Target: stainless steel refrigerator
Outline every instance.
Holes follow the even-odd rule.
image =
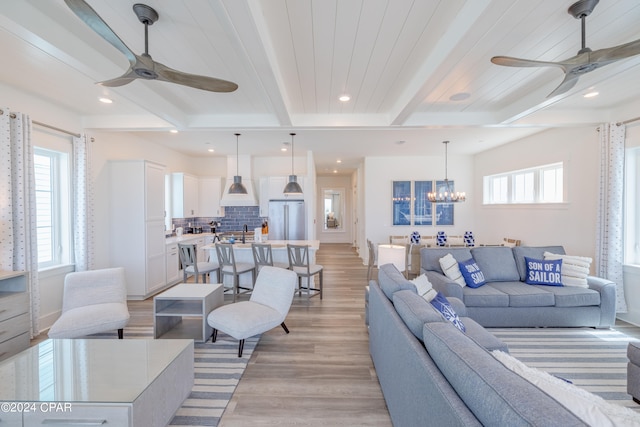
[[[283,200],[269,200],[269,216],[268,221],[269,231],[268,236],[269,240],[305,240],[305,208],[304,201],[299,200],[295,201]]]

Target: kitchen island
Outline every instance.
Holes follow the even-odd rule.
[[[264,243],[271,244],[274,263],[289,263],[287,251],[287,244],[300,245],[309,245],[309,262],[314,265],[316,257],[316,252],[319,248],[319,240],[270,240]],[[254,263],[251,245],[250,241],[243,244],[236,241],[233,245],[236,262]],[[213,262],[217,262],[217,257],[215,244],[206,244],[201,249],[209,252],[209,259]],[[240,286],[251,287],[251,276],[249,273],[240,275]],[[225,287],[232,287],[232,281],[230,276],[225,276],[224,281]],[[312,278],[311,285],[314,283]]]

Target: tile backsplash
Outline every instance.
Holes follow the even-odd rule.
[[[220,232],[233,231],[241,231],[246,223],[248,231],[253,231],[256,227],[260,227],[265,219],[259,216],[259,206],[231,206],[225,208],[225,217],[218,218],[212,217],[175,218],[171,222],[177,227],[187,227],[190,223],[192,227],[203,227],[203,232],[209,232],[211,226],[208,224],[213,221],[219,221],[222,225],[216,230]]]

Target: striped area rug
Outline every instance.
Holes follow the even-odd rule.
[[[217,426],[223,413],[229,402],[253,352],[259,340],[259,336],[246,339],[242,357],[237,358],[238,346],[238,341],[219,331],[216,342],[194,343],[194,386],[190,395],[185,401],[172,420],[169,425],[173,426],[194,427],[208,427]],[[124,339],[153,339],[153,327],[138,327],[134,326],[125,328]],[[115,339],[115,334],[106,333],[93,335],[93,338]]]
[[[583,328],[488,328],[489,331],[508,345],[511,355],[530,367],[545,371],[569,380],[575,385],[595,394],[612,403],[628,407],[640,412],[640,405],[636,404],[626,392],[626,370],[628,361],[626,354],[628,342],[637,340],[615,329],[603,330]]]

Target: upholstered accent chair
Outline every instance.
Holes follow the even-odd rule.
[[[62,314],[51,327],[48,333],[49,338],[75,338],[102,332],[118,330],[118,338],[123,339],[123,329],[130,319],[126,298],[127,293],[124,268],[120,267],[80,272],[67,273],[64,283]]]
[[[250,300],[231,303],[217,308],[207,316],[207,322],[213,329],[212,342],[216,342],[218,330],[223,332],[239,340],[238,358],[242,356],[245,339],[265,332],[280,325],[288,335],[289,331],[284,322],[290,308],[295,290],[297,278],[297,274],[293,271],[271,266],[264,266],[260,269]]]

